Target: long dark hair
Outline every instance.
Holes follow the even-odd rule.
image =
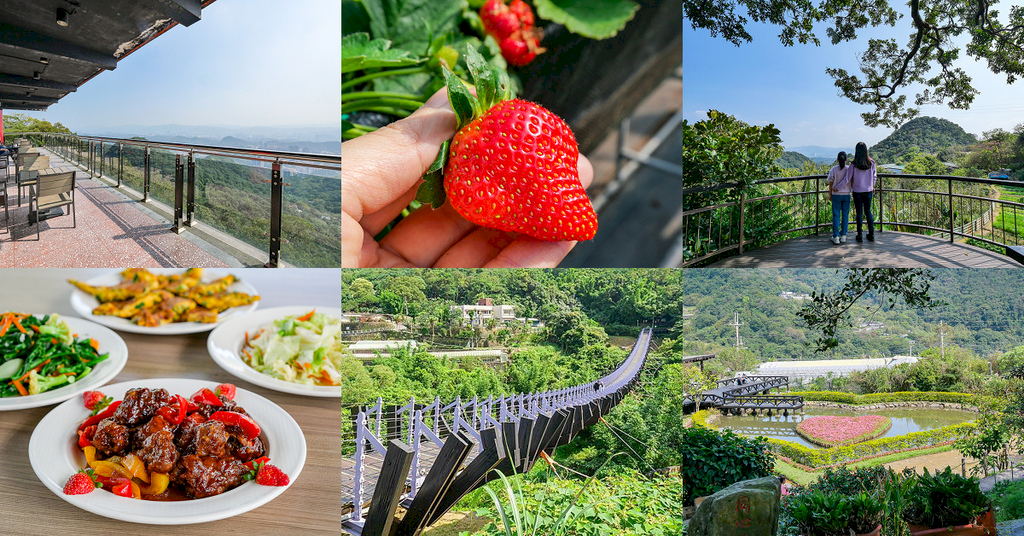
[[[869,156],[866,143],[862,142],[857,142],[855,149],[855,153],[853,161],[853,165],[857,168],[863,170],[868,170],[874,162]]]
[[[841,170],[845,168],[846,163],[847,159],[847,155],[844,151],[840,151],[837,157],[837,161]]]

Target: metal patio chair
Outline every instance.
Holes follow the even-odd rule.
[[[37,239],[40,239],[40,227],[39,215],[40,211],[64,206],[68,206],[73,218],[73,228],[77,227],[76,214],[74,209],[75,195],[75,171],[70,171],[45,174],[40,174],[30,189],[29,207],[30,211],[30,218],[34,216],[37,233]]]

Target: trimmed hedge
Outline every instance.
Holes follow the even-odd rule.
[[[930,430],[910,433],[900,436],[877,439],[843,447],[823,448],[810,448],[788,441],[770,438],[767,439],[777,454],[802,465],[814,468],[838,464],[915,448],[928,447],[955,440],[967,434],[977,426],[974,422],[966,422]]]
[[[813,401],[830,402],[855,405],[862,405],[899,402],[926,402],[949,403],[977,406],[992,399],[979,395],[954,392],[909,392],[875,393],[860,395],[847,392],[825,391],[794,391],[786,394],[791,395],[802,396],[805,401]]]

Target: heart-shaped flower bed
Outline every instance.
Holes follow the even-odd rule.
[[[828,448],[838,446],[845,446],[877,438],[883,435],[891,428],[892,424],[889,418],[878,415],[867,415],[863,416],[815,416],[805,419],[797,425],[796,430],[799,435],[811,443]]]

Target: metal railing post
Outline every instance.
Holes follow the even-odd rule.
[[[100,141],[99,144],[98,156],[99,160],[99,176],[102,177],[104,168],[104,157],[103,148],[104,142]]]
[[[739,208],[739,249],[738,253],[741,254],[743,253],[744,236],[745,232],[744,226],[745,222],[745,188],[741,192]]]
[[[877,223],[879,232],[883,231],[884,212],[883,198],[882,194],[884,189],[882,185],[882,181],[885,177],[879,177],[878,182],[878,216]],[[866,210],[870,210],[870,205],[866,206]]]
[[[117,183],[117,187],[120,188],[122,184],[123,164],[123,144],[120,142],[118,142],[118,162]]]
[[[268,267],[278,267],[280,259],[283,194],[283,183],[281,175],[281,165],[278,159],[272,164],[271,185],[271,203],[270,226],[269,259],[265,266]]]
[[[174,209],[174,217],[172,230],[177,233],[184,232],[184,166],[181,161],[181,154],[175,154],[175,186]]]
[[[151,148],[146,145],[144,155],[144,166],[143,189],[143,195],[142,202],[148,202],[149,198],[150,184],[150,165],[151,153],[150,155]]]
[[[955,241],[954,232],[954,227],[955,223],[954,214],[953,191],[952,180],[951,178],[947,179],[948,187],[949,213],[949,219],[950,241],[951,243]]]
[[[820,221],[820,209],[819,205],[820,201],[820,177],[816,177],[815,182],[815,221],[814,234],[818,236]]]
[[[365,435],[365,423],[366,417],[365,413],[361,412],[357,415],[356,428],[356,447],[354,469],[355,475],[353,487],[353,509],[352,520],[358,523],[362,521],[362,491],[364,475],[364,468],[365,446],[366,442]]]
[[[194,226],[195,216],[195,176],[196,164],[194,156],[194,151],[190,151],[188,156],[187,187],[186,224],[190,227]]]

